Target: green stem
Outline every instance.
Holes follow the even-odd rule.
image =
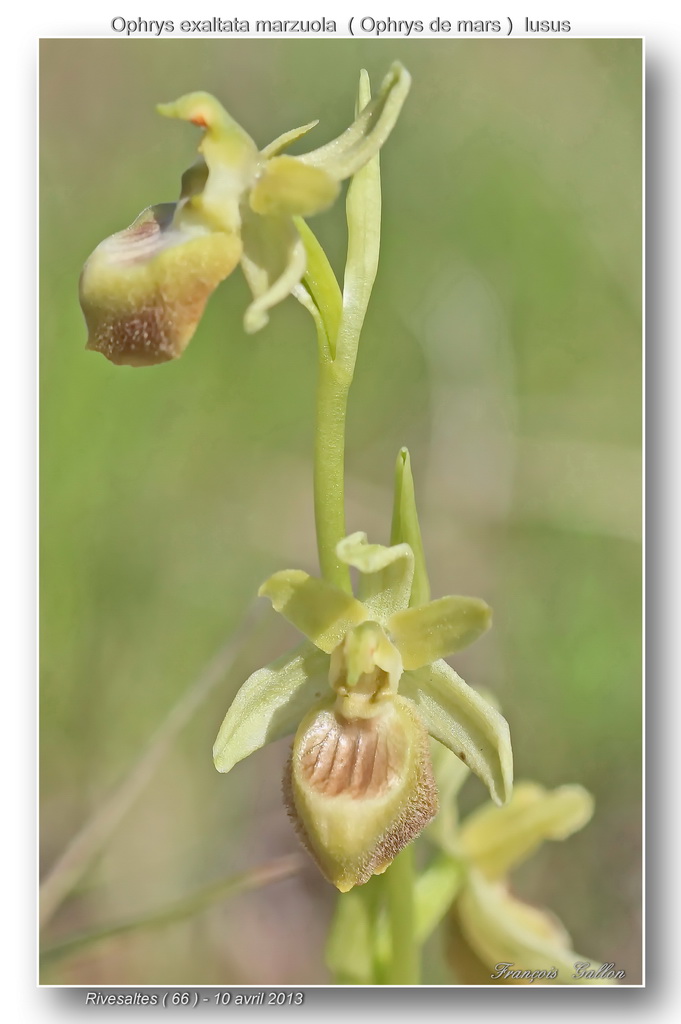
[[[351,588],[349,568],[336,557],[336,545],[345,535],[344,482],[345,430],[348,394],[352,376],[334,362],[320,359],[318,374],[314,462],[314,498],[317,541],[322,576],[350,593]]]
[[[393,861],[385,873],[384,881],[391,936],[391,954],[385,983],[393,985],[420,985],[420,968],[419,945],[416,937],[414,900],[415,882],[414,851],[412,846],[407,846]]]

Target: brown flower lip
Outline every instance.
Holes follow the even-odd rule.
[[[373,874],[381,873],[403,848],[416,838],[438,810],[437,792],[432,771],[427,734],[404,700],[397,698],[386,703],[384,712],[369,718],[348,719],[331,707],[321,708],[301,723],[284,775],[283,786],[285,802],[299,837],[329,881],[342,891],[368,881]]]
[[[88,330],[87,348],[99,352],[116,365],[149,366],[169,361],[181,355],[194,333],[213,289],[236,267],[241,249],[239,240],[222,232],[201,233],[175,228],[172,221],[179,204],[172,203],[152,207],[142,213],[131,226],[100,243],[86,264],[80,278],[80,299]]]

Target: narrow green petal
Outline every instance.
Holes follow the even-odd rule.
[[[468,883],[462,891],[457,905],[462,932],[477,956],[489,967],[491,975],[498,973],[501,965],[507,965],[509,971],[529,972],[530,976],[522,980],[536,985],[567,984],[614,984],[612,979],[579,977],[576,965],[588,962],[569,948],[569,938],[563,927],[550,915],[511,897],[499,883],[490,883],[477,871],[470,871]],[[590,969],[596,973],[601,964],[591,962]],[[539,976],[534,972],[545,972],[545,976]]]
[[[247,333],[254,333],[266,325],[269,319],[269,310],[287,297],[300,282],[305,271],[306,259],[303,242],[291,218],[260,216],[244,208],[241,232],[243,251],[241,262],[243,271],[253,295],[253,301],[249,306],[244,317],[244,328]]]
[[[368,544],[366,533],[358,532],[343,539],[336,547],[337,556],[342,562],[359,570],[361,574],[358,589],[358,595],[370,613],[369,617],[383,624],[395,612],[407,607],[412,583],[414,559],[412,551],[408,544],[400,544],[390,547],[378,544]]]
[[[268,743],[295,732],[299,723],[309,710],[328,690],[328,657],[311,644],[303,643],[298,648],[251,675],[238,691],[226,715],[213,748],[214,763],[219,772],[227,772],[238,762]]]
[[[586,825],[593,813],[593,797],[580,785],[565,785],[551,791],[532,783],[520,783],[515,786],[510,802],[501,808],[486,804],[468,817],[462,826],[460,836],[461,848],[487,878],[494,880],[503,877],[516,865],[529,857],[544,840],[562,840]]]
[[[339,183],[321,168],[310,166],[291,156],[283,155],[268,160],[251,191],[249,198],[250,207],[255,213],[266,216],[296,216],[307,217],[323,211],[333,204],[339,193]]]
[[[284,133],[279,136],[264,148],[261,152],[261,157],[268,158],[276,156],[310,131],[320,122],[317,119],[307,124]]]
[[[398,453],[395,474],[393,512],[391,534],[391,544],[406,543],[411,546],[414,556],[414,577],[411,590],[410,607],[426,604],[430,598],[430,588],[424,553],[415,496],[415,491],[409,452],[404,446]]]
[[[445,661],[439,661],[420,669],[405,672],[400,682],[400,694],[414,701],[430,735],[453,751],[487,786],[494,801],[501,805],[509,799],[512,786],[512,752],[508,725],[503,717],[473,689],[465,683]]]
[[[474,598],[455,596],[447,596],[418,607],[413,607],[396,613],[389,619],[388,626],[394,642],[401,654],[405,669],[416,669],[449,655],[471,644],[488,629],[491,623],[491,609],[484,601]]]
[[[312,166],[320,166],[339,181],[354,174],[378,152],[392,131],[410,87],[411,77],[400,63],[394,63],[385,79],[375,99],[365,107],[350,127],[337,139],[299,158]]]
[[[280,613],[320,649],[328,654],[341,642],[350,628],[370,618],[361,602],[332,584],[309,575],[301,570],[284,570],[273,575],[260,587],[259,596],[269,597],[276,611]]]

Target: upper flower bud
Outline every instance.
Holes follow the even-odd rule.
[[[317,150],[299,157],[280,154],[314,124],[285,133],[261,151],[211,94],[196,91],[157,108],[163,116],[184,120],[203,130],[198,159],[183,176],[179,201],[148,208],[131,226],[100,243],[86,263],[80,281],[80,299],[89,332],[88,346],[116,363],[137,366],[161,363],[180,355],[192,337],[212,290],[240,263],[254,298],[244,316],[244,329],[250,334],[267,324],[270,309],[297,288],[306,270],[306,250],[293,218],[310,216],[328,208],[338,196],[341,182],[367,163],[378,151],[391,132],[409,88],[411,78],[401,65],[394,65],[378,93],[343,135]]]

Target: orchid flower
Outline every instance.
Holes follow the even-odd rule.
[[[387,546],[368,543],[365,533],[355,533],[337,545],[338,559],[359,571],[358,596],[297,569],[275,573],[260,589],[278,611],[307,637],[302,645],[269,666],[254,673],[239,690],[223,722],[214,749],[215,767],[224,772],[268,742],[296,733],[284,785],[289,810],[304,841],[328,879],[343,892],[383,871],[401,849],[414,839],[437,811],[437,794],[432,772],[428,733],[450,749],[484,780],[495,802],[507,801],[512,785],[512,758],[508,727],[503,717],[442,659],[476,640],[490,625],[490,608],[479,599],[451,595],[410,608],[415,556],[408,542]]]
[[[283,134],[262,150],[209,93],[195,92],[157,108],[162,115],[190,122],[203,130],[198,159],[183,175],[179,201],[148,207],[130,226],[101,242],[87,260],[80,279],[80,300],[89,332],[87,347],[100,352],[114,363],[136,366],[156,365],[180,356],[193,335],[212,291],[240,264],[253,296],[243,319],[246,333],[258,332],[268,321],[269,310],[298,288],[306,269],[306,250],[296,219],[309,217],[329,208],[339,194],[341,182],[353,175],[376,155],[392,130],[410,86],[410,75],[396,62],[387,75],[377,96],[360,112],[351,126],[338,139],[302,156],[288,156],[282,152],[316,125],[316,121]]]

